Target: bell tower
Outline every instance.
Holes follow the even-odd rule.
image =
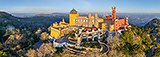
[[[116,17],[116,7],[114,5],[112,8],[112,18],[115,19],[116,19],[117,15]]]

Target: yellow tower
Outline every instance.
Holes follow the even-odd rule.
[[[74,9],[73,8],[70,12],[69,17],[69,22],[70,26],[75,26],[76,24],[76,19],[79,15],[79,13]]]

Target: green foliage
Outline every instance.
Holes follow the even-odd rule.
[[[4,45],[0,44],[0,49],[2,49],[2,51],[7,51],[5,50],[9,51],[7,52],[4,52],[4,55],[6,53],[10,55],[11,54],[7,53],[10,52],[10,50],[12,54],[15,54],[19,56],[24,55],[26,51],[32,47],[33,45],[34,44],[39,41],[39,40],[33,32],[27,29],[14,29],[10,31],[8,30],[7,29],[4,36],[3,34],[3,40],[5,40],[4,44],[3,42]],[[12,52],[16,52],[17,53],[12,53]],[[8,55],[6,56],[8,57]]]
[[[60,53],[63,52],[63,48],[61,47],[56,47],[57,50],[56,53]]]
[[[124,33],[123,34],[121,38],[122,38],[122,42],[124,42],[121,44],[124,44],[120,46],[120,49],[124,51],[126,54],[133,55],[143,52],[148,52],[151,48],[150,47],[153,42],[151,38],[150,39],[150,35],[146,32],[147,31],[142,28],[134,27],[133,27],[129,29]]]
[[[0,51],[0,57],[15,57],[17,56],[10,54],[12,53]]]
[[[133,45],[133,40],[132,42],[134,35],[134,33],[130,30],[126,32],[125,32],[122,38],[124,41],[124,42],[128,42],[128,43]]]
[[[153,57],[159,57],[160,55],[160,49],[156,49],[154,52]]]
[[[10,32],[7,30],[6,29],[4,36],[10,35]]]
[[[147,28],[154,28],[159,27],[160,23],[160,19],[156,18],[147,23],[144,27]]]
[[[101,47],[99,42],[83,42],[83,46],[85,47],[96,48],[100,48]]]
[[[43,32],[41,35],[41,40],[47,40],[49,36],[50,35],[46,32]]]
[[[125,51],[127,53],[125,54],[134,55],[143,51],[143,49],[141,45],[136,45],[138,44],[132,45],[130,43],[126,43],[121,49]]]
[[[59,53],[55,53],[54,52],[53,57],[61,57],[61,54]]]
[[[4,35],[3,34],[2,32],[3,32],[0,28],[0,36]]]

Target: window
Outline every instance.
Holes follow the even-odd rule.
[[[118,24],[115,25],[118,26]]]
[[[86,22],[88,22],[87,19]]]

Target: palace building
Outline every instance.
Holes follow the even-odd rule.
[[[52,24],[49,28],[49,30],[50,32],[51,30],[50,35],[55,38],[61,38],[59,37],[66,35],[64,34],[68,34],[75,26],[76,28],[80,26],[85,27],[86,27],[86,30],[90,30],[89,27],[92,28],[96,28],[104,30],[107,30],[111,32],[114,30],[118,31],[117,30],[125,29],[129,26],[128,21],[128,17],[123,18],[119,18],[116,14],[116,7],[114,7],[116,6],[112,7],[112,15],[106,16],[102,18],[99,18],[98,14],[90,14],[89,12],[88,16],[80,16],[78,11],[77,11],[74,9],[71,10],[69,16],[69,24],[64,21],[64,18],[61,22]]]
[[[110,31],[122,29],[126,29],[127,28],[129,24],[128,23],[128,17],[124,18],[119,18],[116,14],[116,7],[114,7],[116,6],[112,7],[112,15],[106,16],[104,16],[106,17],[102,19],[98,17],[98,14],[93,14],[95,15],[89,14],[87,15],[89,16],[80,16],[78,12],[79,11],[77,11],[74,9],[71,10],[69,16],[69,17],[70,23],[69,21],[70,26],[77,26],[90,27],[94,27],[92,26],[103,29],[104,30],[110,30]]]
[[[126,29],[127,28],[129,24],[128,23],[128,17],[123,18],[119,18],[116,14],[116,7],[114,7],[116,6],[112,7],[112,15],[108,16],[105,16],[104,21],[105,25],[106,23],[106,28],[111,31],[115,30]]]
[[[100,19],[98,16],[98,14],[93,14],[95,15],[89,14],[87,15],[89,16],[79,16],[78,10],[77,12],[75,9],[72,9],[70,12],[69,17],[70,23],[69,21],[70,26],[80,26],[89,27],[93,27],[93,26],[98,28],[102,28],[100,26],[102,25],[98,23],[104,22],[103,21],[103,19]]]
[[[68,23],[65,22],[63,18],[62,21],[60,23],[56,23],[58,22],[52,24],[48,29],[50,32],[50,36],[56,38],[58,38],[65,35],[66,33],[67,35],[70,31]]]

